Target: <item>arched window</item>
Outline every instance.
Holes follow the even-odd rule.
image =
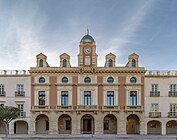
[[[132,59],[132,67],[136,67],[136,63],[135,59]]]
[[[91,83],[91,78],[90,77],[86,77],[84,80],[84,83]]]
[[[137,81],[138,80],[134,77],[131,77],[130,80],[131,83],[136,83]]]
[[[43,67],[43,60],[41,58],[39,62],[39,67]]]
[[[113,63],[112,59],[109,59],[108,65],[109,67],[113,67]]]
[[[108,77],[107,80],[108,83],[113,83],[114,81],[113,77]]]
[[[40,77],[39,79],[39,83],[45,83],[45,78],[44,77]]]
[[[67,62],[65,58],[63,61],[63,67],[67,67]]]
[[[62,83],[68,83],[68,78],[67,77],[63,77],[62,79]]]

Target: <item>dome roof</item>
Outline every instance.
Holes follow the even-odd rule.
[[[93,37],[88,34],[84,36],[81,40],[81,42],[94,42],[94,41]]]

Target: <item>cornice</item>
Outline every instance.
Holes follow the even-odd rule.
[[[138,74],[145,74],[146,70],[145,71],[144,67],[133,68],[125,67],[115,67],[111,68],[103,67],[73,67],[69,68],[57,67],[41,68],[33,67],[29,72],[31,73],[29,74],[42,73],[51,73],[55,74],[60,73],[69,73],[84,74],[89,73],[93,74],[97,74],[102,73],[100,74],[108,73],[125,74],[133,74],[131,73]]]

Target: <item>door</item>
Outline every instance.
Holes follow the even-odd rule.
[[[83,132],[86,133],[91,133],[91,129],[92,127],[91,123],[91,119],[83,119]]]

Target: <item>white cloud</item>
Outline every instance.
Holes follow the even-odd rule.
[[[135,34],[136,36],[136,32],[143,22],[143,21],[146,17],[146,16],[151,9],[154,3],[154,0],[149,0],[144,2],[143,2],[141,7],[137,7],[137,9],[135,13],[132,13],[131,17],[129,19],[127,16],[127,20],[125,24],[124,22],[124,28],[118,31],[118,33],[105,45],[107,49],[105,49],[102,53],[101,51],[101,56],[103,56],[109,53],[110,52],[112,52],[116,54],[120,54],[121,50],[127,48],[123,48],[127,43],[131,42],[131,36],[132,38]],[[100,65],[103,65],[103,61],[100,60],[102,59],[101,57],[99,62],[101,62]]]

